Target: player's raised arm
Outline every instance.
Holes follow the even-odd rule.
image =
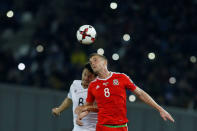
[[[59,107],[56,107],[52,109],[52,113],[55,115],[60,115],[61,112],[65,110],[72,104],[72,100],[71,99],[67,97],[67,98],[64,99],[64,100]]]
[[[170,120],[170,121],[174,122],[174,120],[170,114],[155,102],[147,93],[138,87],[136,87],[136,88],[133,92],[137,97],[138,95],[138,98],[147,104],[159,111],[161,117],[166,121],[166,120]]]

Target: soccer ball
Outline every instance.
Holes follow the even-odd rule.
[[[95,40],[96,36],[96,33],[97,35],[96,31],[93,26],[89,25],[85,25],[81,26],[78,30],[76,35],[79,42],[86,45],[92,44]]]

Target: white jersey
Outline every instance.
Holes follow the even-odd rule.
[[[72,99],[73,105],[73,121],[74,127],[73,131],[95,131],[96,129],[97,117],[97,113],[91,112],[85,117],[82,119],[83,125],[84,126],[78,126],[76,123],[77,116],[74,112],[75,108],[80,105],[80,106],[84,104],[86,102],[87,94],[88,89],[84,89],[81,84],[81,80],[74,80],[70,88],[70,90],[67,97],[71,99]]]

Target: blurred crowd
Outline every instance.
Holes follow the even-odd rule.
[[[55,89],[68,91],[69,87],[73,80],[81,78],[81,69],[86,62],[90,53],[96,52],[98,48],[103,48],[105,52],[104,54],[109,60],[109,67],[111,71],[118,72],[122,72],[128,74],[135,83],[151,95],[159,104],[182,107],[189,109],[197,109],[197,88],[195,83],[197,80],[197,66],[196,62],[197,50],[197,24],[197,0],[172,0],[158,1],[152,0],[144,1],[134,0],[116,1],[97,0],[93,1],[89,0],[44,0],[40,1],[34,0],[2,0],[0,6],[0,41],[1,45],[0,52],[0,82],[13,84],[26,85],[34,87]],[[79,27],[84,24],[88,24],[95,27],[98,36],[96,42],[92,45],[83,45],[78,43],[76,37],[76,32]],[[156,56],[154,60],[150,60],[147,56],[149,52],[154,52]],[[115,62],[112,58],[113,53],[118,53],[121,58]],[[14,17],[8,18],[5,13],[10,10],[14,11]],[[118,6],[115,10],[110,8],[110,2],[117,2]],[[123,34],[129,34],[132,38],[128,41],[123,41]],[[18,70],[18,63],[25,63],[25,70]],[[174,77],[174,82],[169,82],[170,77]],[[193,56],[192,63],[190,57]]]

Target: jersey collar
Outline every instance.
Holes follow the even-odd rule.
[[[113,73],[114,72],[110,72],[110,74],[107,78],[103,79],[98,77],[97,75],[97,78],[99,80],[107,80],[112,77]]]

